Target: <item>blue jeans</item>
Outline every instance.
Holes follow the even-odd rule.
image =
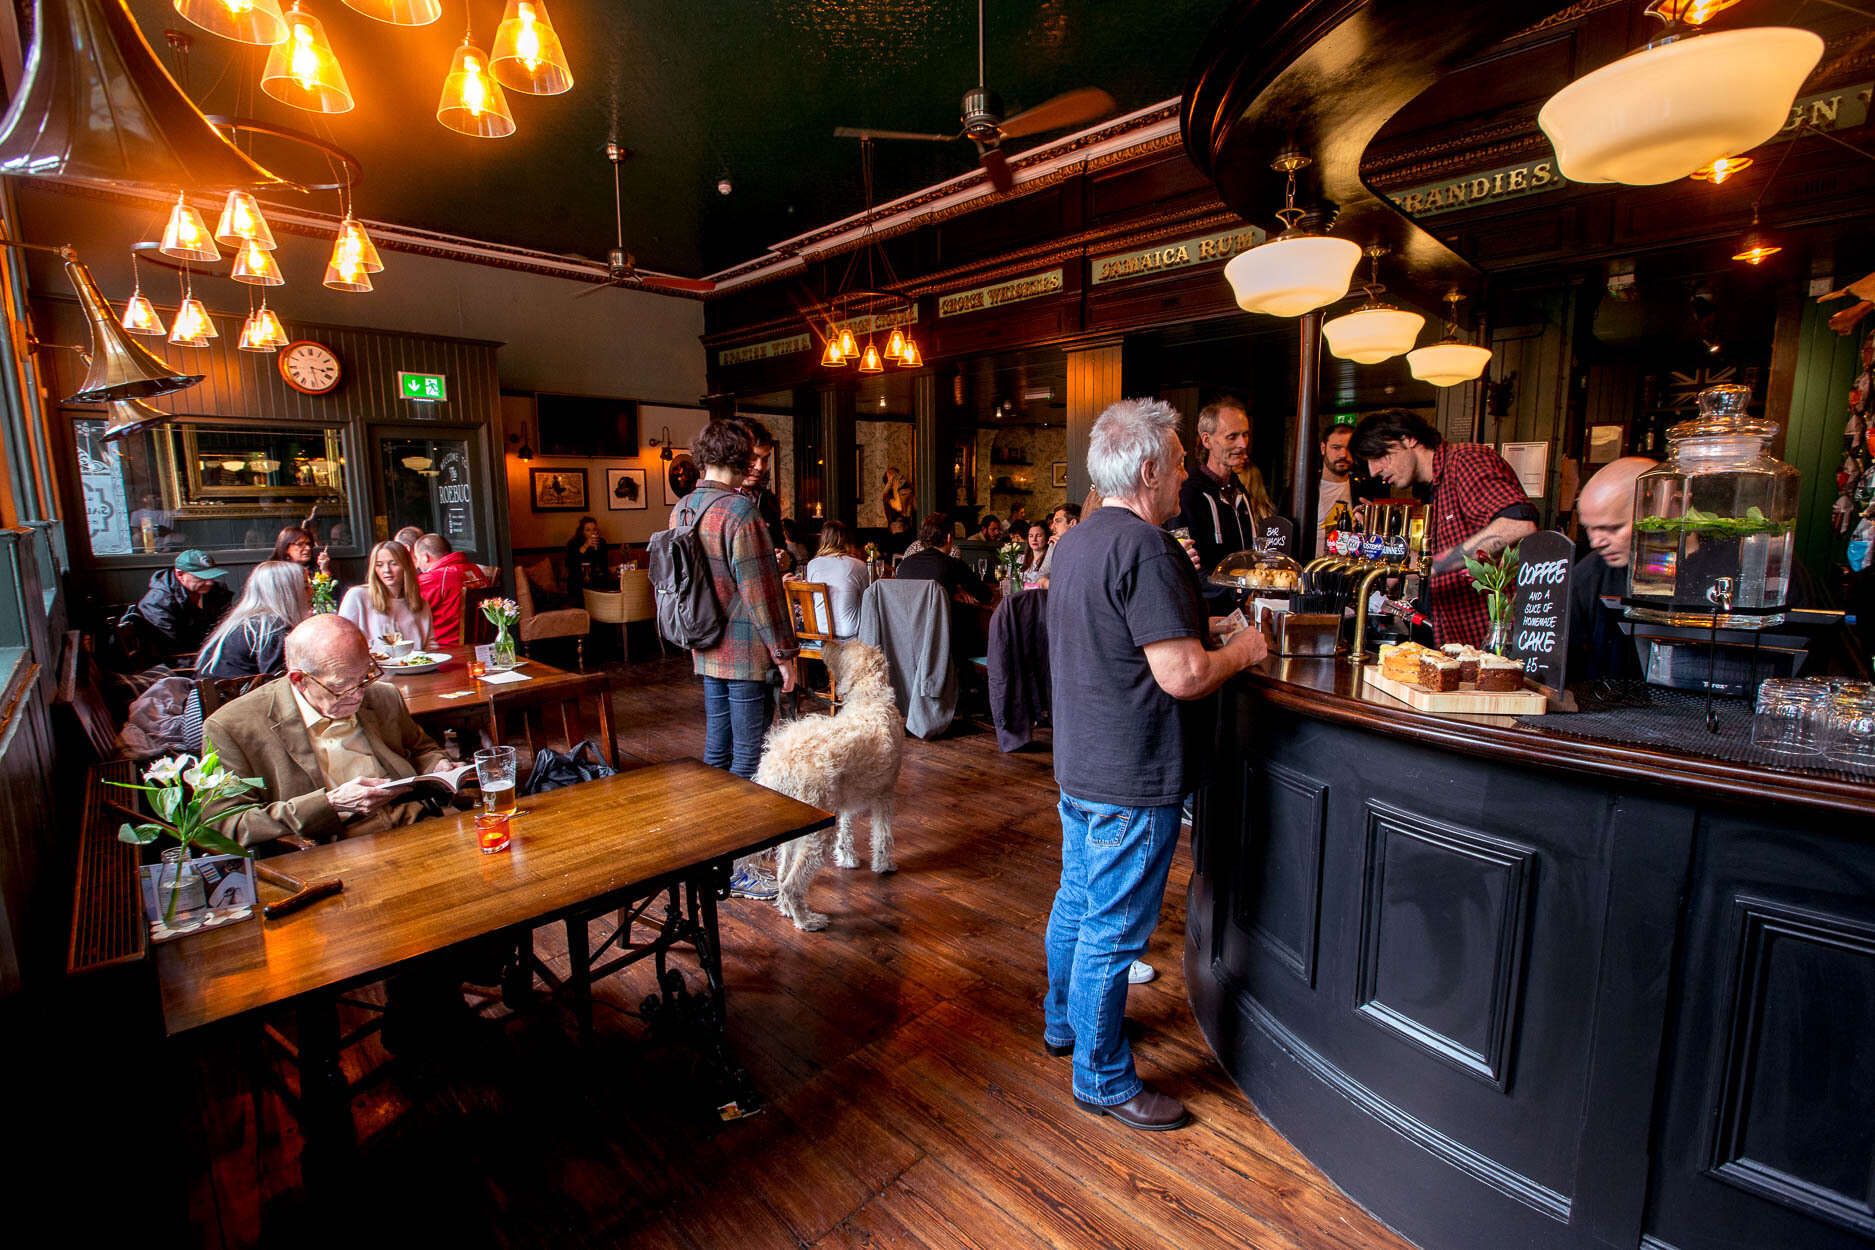
[[[1063,792],[1058,807],[1063,830],[1061,879],[1046,931],[1048,989],[1044,1004],[1044,1037],[1051,1045],[1073,1044],[1073,1092],[1080,1101],[1106,1106],[1127,1102],[1142,1090],[1123,1027],[1129,965],[1143,954],[1160,915],[1169,869],[1181,825],[1179,804],[1129,808],[1077,799]]]
[[[769,687],[765,681],[729,680],[704,676],[706,727],[704,762],[709,766],[723,768],[744,779],[751,778],[757,768],[772,715]]]

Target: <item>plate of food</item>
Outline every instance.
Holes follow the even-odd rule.
[[[405,655],[380,661],[380,668],[390,675],[407,676],[432,671],[448,661],[451,657],[446,653],[428,653],[420,651],[412,651]]]

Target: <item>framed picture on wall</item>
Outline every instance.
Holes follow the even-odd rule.
[[[687,448],[674,448],[672,459],[663,463],[663,480],[664,502],[666,506],[674,506],[696,488],[701,473]]]
[[[1051,462],[1051,486],[1058,488],[1065,488],[1067,484],[1067,465],[1065,461]]]
[[[562,511],[585,511],[588,506],[587,471],[583,468],[531,468],[530,473],[531,499],[533,510],[537,512]]]
[[[606,469],[606,497],[608,510],[641,510],[647,507],[645,470],[638,468]]]

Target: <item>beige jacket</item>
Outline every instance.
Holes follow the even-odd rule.
[[[236,818],[229,834],[247,847],[289,834],[325,841],[352,832],[403,825],[420,818],[426,810],[419,800],[391,805],[349,825],[331,806],[311,738],[287,680],[278,679],[225,705],[204,722],[204,742],[217,750],[224,768],[241,777],[260,777],[266,790],[252,798],[263,805]],[[383,776],[394,779],[428,772],[447,757],[437,744],[409,717],[399,691],[385,682],[369,687],[356,717],[383,769]]]

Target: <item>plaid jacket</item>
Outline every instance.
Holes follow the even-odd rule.
[[[1475,535],[1508,509],[1530,507],[1517,475],[1492,446],[1480,444],[1446,442],[1435,451],[1433,463],[1430,550],[1434,557]],[[1453,642],[1481,645],[1489,632],[1489,615],[1484,595],[1472,588],[1470,572],[1462,568],[1431,579],[1430,596],[1436,646]]]
[[[692,651],[695,673],[725,680],[765,680],[777,659],[793,658],[798,648],[770,538],[755,501],[706,479],[672,509],[671,527],[698,524],[697,533],[708,558],[717,600],[728,618],[722,639],[713,648]]]

